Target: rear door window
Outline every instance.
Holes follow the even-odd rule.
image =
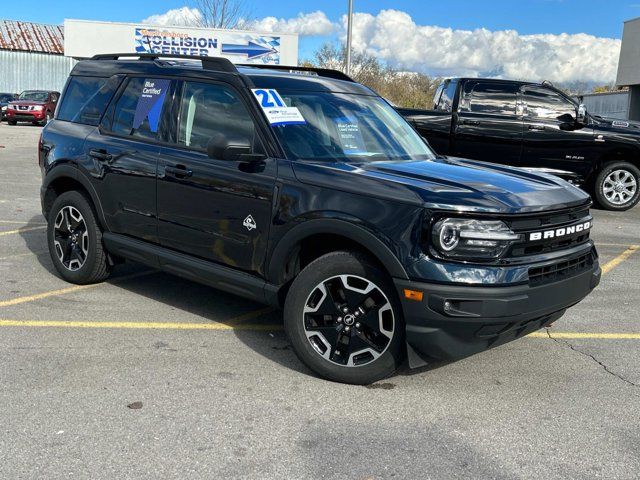
[[[117,101],[111,119],[111,132],[117,135],[138,137],[150,140],[158,140],[160,131],[164,128],[162,124],[168,116],[163,116],[164,105],[170,103],[170,97],[168,93],[171,87],[171,79],[140,77],[132,77],[129,81],[124,91]]]
[[[119,84],[121,79],[117,77],[106,78],[96,77],[85,77],[75,76],[70,79],[63,98],[58,109],[57,119],[77,123],[95,126],[99,124],[101,117],[114,94]],[[58,99],[57,94],[53,92],[52,99],[54,102]]]

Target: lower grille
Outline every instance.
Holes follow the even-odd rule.
[[[593,252],[571,259],[566,260],[550,265],[542,267],[529,268],[529,282],[530,286],[536,286],[543,285],[566,279],[579,274],[589,269],[593,266],[594,259]]]

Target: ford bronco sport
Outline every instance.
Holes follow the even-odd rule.
[[[596,250],[589,234],[592,223],[589,195],[555,176],[481,162],[436,156],[414,129],[382,98],[338,71],[282,66],[236,66],[222,58],[113,54],[79,62],[72,71],[54,120],[44,128],[38,152],[43,178],[41,193],[43,212],[48,221],[48,244],[55,268],[66,281],[81,284],[104,281],[122,259],[132,260],[248,298],[284,308],[284,328],[298,357],[321,377],[363,385],[391,375],[407,356],[412,367],[433,359],[459,358],[521,337],[559,319],[567,308],[581,301],[599,282],[600,270]]]

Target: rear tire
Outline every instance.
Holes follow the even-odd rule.
[[[614,211],[625,211],[636,205],[640,199],[640,170],[635,166],[627,162],[614,162],[606,164],[596,178],[595,187],[595,196],[598,203],[602,208]]]
[[[354,384],[369,384],[392,375],[404,360],[404,324],[401,308],[393,283],[387,274],[366,256],[357,252],[340,251],[327,254],[314,261],[301,271],[292,284],[285,301],[284,316],[285,330],[296,354],[304,364],[320,376],[333,381]]]
[[[17,122],[13,120],[9,120],[7,121],[8,125],[14,126],[18,123]]]
[[[70,191],[62,194],[54,201],[49,215],[47,233],[48,246],[52,261],[57,271],[64,280],[77,284],[84,284],[97,283],[105,280],[110,275],[111,270],[102,241],[102,232],[90,202],[83,194],[77,191]]]

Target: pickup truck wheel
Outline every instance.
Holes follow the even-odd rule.
[[[322,377],[335,381],[354,384],[368,384],[392,375],[404,359],[404,325],[401,308],[393,284],[387,274],[383,272],[365,256],[355,252],[339,251],[322,256],[303,269],[292,284],[285,301],[284,318],[285,329],[295,352],[303,363]]]
[[[629,209],[636,205],[640,199],[640,170],[635,166],[626,162],[615,162],[606,165],[599,174],[596,180],[595,196],[599,204],[605,209],[610,210],[624,211]]]
[[[102,233],[91,205],[84,195],[76,191],[70,191],[62,194],[54,201],[49,217],[47,231],[47,237],[49,250],[54,266],[63,279],[71,283],[82,284],[96,283],[104,280],[109,276],[111,268],[107,260],[107,255],[102,244]]]

